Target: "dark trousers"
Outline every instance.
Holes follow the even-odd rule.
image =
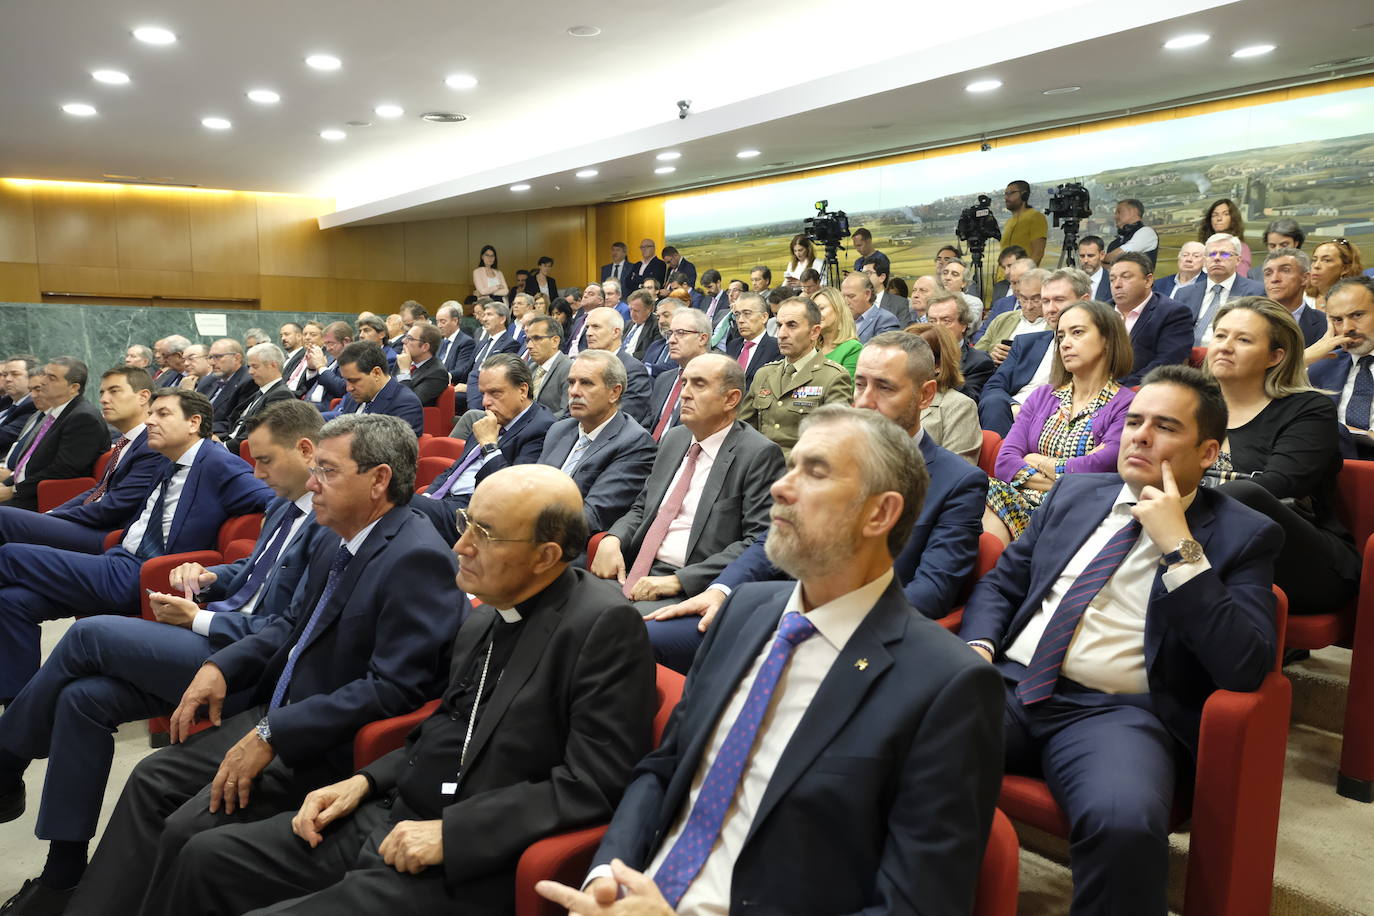
[[[308,790],[336,781],[342,774],[321,772],[299,773],[275,759],[255,781],[248,806],[229,815],[209,812],[210,785],[226,752],[250,731],[266,711],[263,705],[223,720],[222,726],[201,732],[184,743],[164,748],[141,761],[130,775],[95,854],[65,912],[65,916],[100,916],[155,911],[162,897],[161,885],[180,852],[194,835],[229,824],[263,820],[284,812],[295,812]]]
[[[40,650],[40,622],[77,614],[134,613],[138,608],[139,559],[120,548],[94,556],[50,547],[24,544],[0,545],[0,699],[15,697],[38,669]]]
[[[36,512],[9,506],[0,506],[0,544],[20,544],[41,545],[88,554],[98,554],[104,551],[103,543],[106,533],[72,521],[56,518]]]
[[[1175,742],[1150,707],[1149,695],[1110,695],[1061,679],[1054,697],[1027,708],[1014,693],[1015,681],[1008,677],[1004,721],[1007,772],[1042,776],[1071,826],[1070,855],[1074,889],[1072,916],[1164,916],[1167,912],[1167,866],[1169,819],[1175,784]]]
[[[696,614],[664,620],[645,621],[656,662],[685,675],[693,663],[697,650],[706,637],[697,629],[702,618]]]
[[[49,758],[35,835],[44,840],[88,841],[94,834],[113,755],[113,732],[122,723],[165,714],[174,708],[199,666],[210,653],[209,640],[187,629],[135,618],[104,615],[75,622],[46,661],[0,718],[0,748],[27,760]]]
[[[276,914],[411,913],[471,912],[468,907],[458,909],[443,879],[442,867],[430,867],[416,875],[404,874],[385,864],[377,850],[396,820],[383,801],[365,801],[354,814],[328,829],[315,850],[291,832],[292,811],[252,824],[235,824],[194,836],[181,851],[164,885],[160,905],[147,907],[145,916],[194,913],[200,916],[236,916],[247,912]]]
[[[1253,480],[1239,479],[1223,485],[1217,489],[1275,521],[1283,530],[1286,541],[1275,565],[1275,582],[1288,597],[1290,614],[1329,613],[1341,609],[1354,597],[1358,587],[1360,559],[1355,547],[1348,541],[1319,528]]]
[[[982,429],[994,431],[1005,438],[1008,434],[1013,424],[1011,393],[999,389],[989,390],[985,387],[981,393],[978,402],[980,425]]]

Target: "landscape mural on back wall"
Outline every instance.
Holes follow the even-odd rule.
[[[1053,186],[1077,180],[1090,190],[1093,215],[1081,224],[1079,235],[1115,236],[1112,209],[1119,198],[1138,198],[1147,206],[1145,221],[1161,235],[1158,275],[1174,274],[1179,245],[1196,237],[1202,213],[1213,200],[1229,197],[1242,207],[1248,244],[1258,252],[1264,251],[1263,229],[1277,216],[1293,216],[1307,232],[1309,252],[1322,239],[1347,236],[1371,260],[1374,238],[1374,88],[1364,88],[995,148],[772,183],[755,187],[669,199],[665,204],[665,238],[700,268],[716,267],[726,279],[746,279],[753,265],[768,265],[779,282],[789,257],[788,245],[817,201],[827,200],[832,210],[846,210],[852,228],[868,227],[877,247],[891,258],[893,276],[909,278],[931,272],[937,248],[956,239],[954,228],[961,210],[972,205],[978,194],[989,194],[999,225],[1009,217],[1001,195],[1008,181],[1022,179],[1032,183],[1031,205],[1043,211]],[[1051,225],[1043,267],[1054,268],[1060,257],[1063,234]],[[841,270],[850,269],[857,254],[851,249],[839,255]],[[988,242],[986,269],[994,269],[998,242]]]

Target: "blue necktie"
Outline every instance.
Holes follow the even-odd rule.
[[[179,465],[173,464],[159,485],[144,533],[140,541],[136,555],[142,560],[163,555],[166,551],[165,536],[163,529],[163,513],[167,491],[172,478],[179,469]]]
[[[816,633],[814,625],[800,613],[790,612],[783,616],[771,648],[758,673],[741,710],[722,743],[719,753],[709,770],[681,833],[653,879],[671,907],[675,908],[704,865],[719,835],[725,814],[737,791],[739,781],[778,682],[796,646]]]
[[[286,663],[275,687],[269,705],[269,710],[281,706],[287,692],[296,662],[307,647],[321,613],[328,604],[352,556],[345,544],[341,544],[333,560],[324,589],[301,634],[290,652]]]
[[[1355,368],[1356,375],[1345,415],[1345,423],[1349,426],[1365,430],[1370,429],[1371,413],[1371,405],[1374,401],[1374,353],[1360,358]]]
[[[1029,706],[1047,699],[1053,695],[1065,655],[1085,610],[1111,577],[1137,542],[1141,529],[1140,523],[1133,519],[1113,536],[1075,580],[1052,615],[1027,667],[1027,673],[1016,687],[1016,693],[1024,705]]]
[[[225,599],[208,604],[206,609],[217,613],[239,611],[249,602],[262,586],[269,574],[275,567],[293,524],[303,513],[299,506],[293,503],[287,507],[277,527],[256,560],[246,583],[231,596]]]

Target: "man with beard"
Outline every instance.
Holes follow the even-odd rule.
[[[812,414],[790,456],[788,472],[774,483],[768,557],[799,582],[744,584],[726,603],[688,679],[683,697],[660,747],[641,762],[597,854],[584,892],[545,880],[536,890],[575,913],[598,913],[615,901],[622,886],[634,913],[737,912],[750,900],[765,900],[778,912],[889,912],[919,898],[932,913],[969,913],[1001,776],[997,675],[978,671],[977,659],[956,638],[909,607],[893,574],[893,553],[904,544],[921,507],[928,477],[917,446],[903,429],[875,412],[828,404]],[[818,826],[816,811],[841,809],[845,815]]]

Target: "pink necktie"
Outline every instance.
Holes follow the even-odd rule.
[[[25,452],[13,470],[13,476],[17,479],[38,445],[55,421],[50,413],[44,417],[36,434]]]
[[[660,440],[670,421],[682,388],[683,383],[680,372],[679,376],[667,399],[661,416],[653,431],[652,436],[655,441]]]
[[[745,341],[741,350],[738,361],[741,368],[746,368],[749,361],[750,355],[755,344],[753,341]]]
[[[671,524],[679,513],[692,482],[701,448],[699,443],[693,442],[687,451],[685,464],[676,485],[660,508],[642,543],[633,565],[623,586],[623,592],[628,598],[634,585],[649,572],[665,538]]]

